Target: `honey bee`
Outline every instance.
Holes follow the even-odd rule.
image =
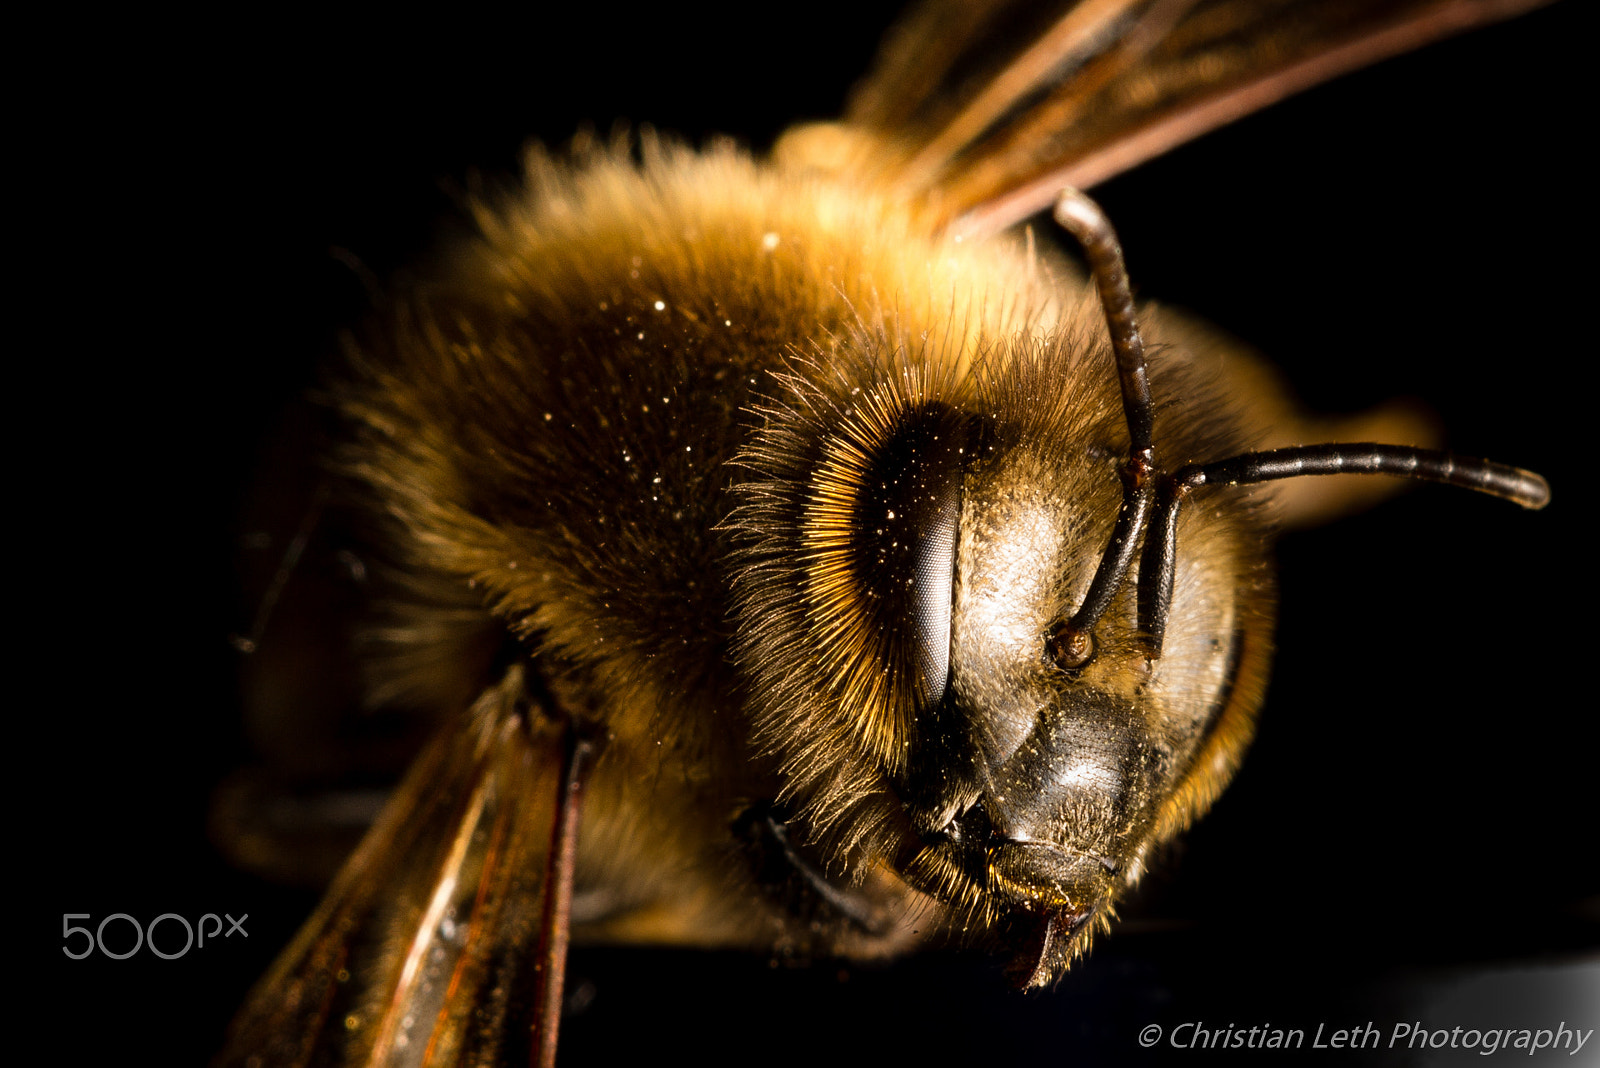
[[[560,927],[537,918],[566,733],[590,756],[571,907],[576,934],[602,940],[774,947],[798,957],[880,957],[936,937],[985,943],[1010,957],[1025,985],[1056,981],[1154,853],[1213,800],[1241,756],[1264,677],[1273,598],[1264,552],[1276,503],[1221,489],[1183,514],[1168,631],[1157,642],[1141,609],[1156,564],[1147,556],[1109,584],[1112,600],[1077,653],[1051,644],[1093,587],[1120,506],[1129,437],[1098,307],[1054,256],[996,237],[943,245],[953,221],[927,222],[934,207],[829,202],[837,177],[789,181],[727,148],[697,153],[646,139],[642,164],[617,148],[589,148],[584,163],[537,163],[530,201],[482,209],[492,248],[409,296],[335,389],[353,429],[338,452],[340,470],[400,524],[384,533],[392,594],[377,678],[395,703],[442,704],[452,728],[399,797],[424,860],[381,827],[302,942],[241,1018],[240,1053],[298,1039],[312,1005],[325,1040],[395,1057],[422,1046],[415,1018],[446,1020],[443,1033],[505,1053],[465,1020],[513,1018],[538,984],[526,965],[540,932]],[[1167,348],[1151,364],[1161,471],[1233,456],[1258,446],[1260,411],[1239,412],[1231,349],[1180,315],[1140,310],[1139,323]],[[961,662],[984,644],[964,632],[1026,635],[1027,660]],[[1002,571],[979,548],[1017,541],[1055,562]],[[718,256],[730,286],[689,298],[676,280]],[[940,489],[932,510],[894,480],[924,458]],[[442,974],[452,981],[390,1019],[381,1004],[397,985],[420,992]],[[958,591],[943,623],[906,592],[941,583]],[[553,362],[474,368],[560,336]],[[827,170],[826,144],[800,141],[796,168]],[[950,556],[941,570],[892,570],[905,553]],[[898,235],[878,263],[856,248],[861,233]],[[728,238],[729,218],[751,224],[748,248]],[[1196,707],[1164,711],[1163,684]],[[505,249],[551,231],[518,260]],[[540,300],[557,299],[566,317],[551,321]],[[507,940],[489,954],[473,938]],[[899,581],[875,586],[879,565]]]

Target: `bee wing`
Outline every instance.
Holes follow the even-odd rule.
[[[937,197],[936,210],[970,234],[998,231],[1048,207],[1063,186],[1090,187],[1191,139],[1320,82],[1472,27],[1511,17],[1549,0],[1083,0],[1037,14],[1020,0],[975,4],[967,0],[926,0],[889,32],[873,72],[852,96],[845,120],[893,144],[886,180],[913,193]]]
[[[465,713],[466,723],[440,734],[423,753],[319,907],[254,991],[233,1025],[221,1063],[254,1065],[377,1064],[447,1065],[530,1059],[541,956],[535,952],[544,921],[544,885],[553,881],[545,869],[558,819],[557,786],[564,782],[565,733],[530,711],[521,668],[514,668]]]

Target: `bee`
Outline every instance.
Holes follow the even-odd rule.
[[[984,230],[942,184],[891,197],[888,177],[855,186],[862,159],[908,174],[914,162],[845,128],[800,130],[766,166],[730,149],[588,146],[575,162],[535,162],[526,199],[480,208],[484,236],[443,279],[415,288],[355,356],[334,391],[349,426],[334,463],[376,517],[385,613],[370,654],[376,692],[395,704],[433,707],[444,729],[309,926],[240,1018],[240,1053],[322,1042],[382,1059],[462,1049],[510,1056],[532,1041],[526,1006],[547,1004],[564,929],[594,940],[772,947],[801,958],[886,956],[936,938],[979,940],[1007,955],[1025,986],[1056,981],[1163,845],[1210,804],[1241,758],[1264,682],[1274,598],[1265,552],[1278,520],[1321,501],[1198,487],[1181,510],[1123,487],[1178,490],[1177,471],[1254,452],[1265,424],[1288,419],[1252,357],[1177,314],[1139,310],[1137,327],[1163,348],[1147,362],[1153,404],[1138,402],[1139,356],[1123,354],[1120,388],[1097,300],[1054,256]],[[1143,511],[1177,520],[1175,541],[1160,542],[1147,521],[1116,524]],[[1143,470],[1139,420],[1153,415],[1153,462]],[[1101,256],[1096,282],[1119,271]],[[570,900],[546,890],[571,878]],[[1509,490],[1532,503],[1531,480]]]

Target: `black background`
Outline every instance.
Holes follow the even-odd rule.
[[[1535,468],[1551,478],[1557,502],[1540,515],[1462,493],[1426,488],[1282,545],[1281,650],[1258,741],[1231,792],[1158,870],[1132,922],[1046,998],[1012,996],[985,962],[936,956],[885,966],[772,971],[759,957],[634,951],[578,951],[572,970],[594,999],[565,1029],[567,1062],[679,1047],[716,1060],[974,1056],[1058,1062],[1133,1058],[1145,1023],[1391,1024],[1398,990],[1511,965],[1588,954],[1600,946],[1590,767],[1597,755],[1588,611],[1596,590],[1579,532],[1577,457],[1592,418],[1591,220],[1572,155],[1593,137],[1576,2],[1364,72],[1220,132],[1099,188],[1142,294],[1194,310],[1273,355],[1315,409],[1350,412],[1396,396],[1418,397],[1440,415],[1453,447]],[[14,446],[23,638],[17,664],[19,877],[41,892],[26,917],[35,990],[62,1062],[88,1063],[143,1049],[172,1064],[203,1062],[247,988],[316,900],[231,871],[204,836],[211,790],[250,757],[237,725],[235,519],[272,421],[369,305],[357,262],[379,280],[420,262],[462,215],[454,192],[478,174],[506,178],[529,139],[561,144],[581,122],[647,121],[695,141],[725,131],[761,148],[790,120],[833,115],[892,12],[882,5],[824,4],[789,24],[627,9],[410,18],[102,24],[63,50],[28,113],[19,215],[43,224],[17,317],[15,425],[39,428]],[[248,932],[174,960],[64,959],[59,915],[249,913]]]

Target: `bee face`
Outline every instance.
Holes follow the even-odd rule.
[[[1095,655],[1080,668],[1065,671],[1046,654],[1049,631],[1084,599],[1118,508],[1118,459],[1129,447],[1106,350],[1075,325],[1056,325],[1046,340],[1010,334],[968,356],[921,350],[908,357],[887,338],[854,337],[762,408],[767,421],[742,460],[753,474],[731,524],[749,541],[737,577],[740,661],[752,680],[759,746],[782,756],[783,796],[828,852],[873,856],[942,909],[945,926],[998,931],[1017,948],[1020,977],[1038,986],[1058,976],[1144,869],[1148,855],[1208,805],[1231,775],[1250,732],[1269,642],[1271,602],[1262,513],[1243,495],[1184,524],[1176,610],[1164,654],[1153,658],[1140,635],[1131,583],[1095,631]],[[1238,446],[1240,431],[1216,419],[1175,424],[1160,446],[1181,455],[1220,454]],[[1212,387],[1191,366],[1172,360],[1160,390],[1161,404],[1204,402]]]
[[[1383,828],[1406,828],[1412,840],[1435,841],[1438,827],[1455,828],[1455,816],[1410,823],[1417,811],[1438,813],[1448,797],[1453,813],[1475,802],[1451,771],[1497,763],[1504,769],[1520,761],[1497,758],[1493,749],[1476,748],[1465,738],[1490,736],[1492,723],[1482,716],[1483,691],[1513,673],[1524,681],[1512,691],[1499,690],[1486,704],[1503,709],[1540,709],[1560,706],[1552,697],[1540,697],[1540,675],[1531,668],[1460,670],[1462,646],[1478,648],[1474,640],[1427,624],[1435,618],[1475,619],[1492,592],[1520,579],[1478,553],[1470,553],[1457,565],[1441,564],[1442,578],[1428,580],[1434,565],[1398,565],[1395,545],[1428,544],[1428,553],[1451,552],[1457,530],[1488,525],[1497,529],[1483,541],[1506,546],[1521,544],[1528,519],[1517,514],[1504,521],[1475,502],[1453,502],[1447,494],[1425,493],[1389,506],[1383,514],[1298,538],[1282,548],[1287,568],[1284,629],[1264,739],[1229,809],[1228,820],[1241,820],[1250,831],[1231,839],[1222,827],[1200,829],[1207,839],[1190,849],[1183,870],[1195,872],[1193,892],[1203,903],[1183,915],[1201,913],[1228,927],[1232,944],[1260,950],[1268,935],[1255,932],[1258,924],[1304,935],[1307,925],[1283,904],[1311,885],[1323,852],[1318,846],[1301,853],[1298,843],[1336,841],[1342,822],[1331,814],[1335,806],[1347,821],[1353,812],[1366,832],[1359,846],[1389,873],[1387,890],[1403,901],[1369,920],[1390,927],[1432,915],[1441,901],[1450,916],[1460,919],[1461,886],[1467,885],[1472,869],[1465,863],[1471,844],[1455,829],[1447,837],[1457,846],[1453,881],[1429,875],[1424,865],[1406,868],[1398,845],[1385,846]],[[1358,408],[1399,392],[1428,398],[1463,449],[1515,457],[1560,479],[1560,461],[1541,455],[1545,433],[1511,433],[1508,412],[1532,410],[1540,398],[1522,393],[1521,376],[1486,370],[1462,372],[1462,361],[1453,357],[1446,367],[1429,355],[1437,328],[1439,351],[1464,352],[1462,345],[1442,339],[1459,297],[1439,293],[1422,302],[1440,310],[1406,354],[1369,340],[1386,332],[1384,321],[1352,334],[1358,313],[1342,303],[1333,315],[1321,295],[1369,285],[1371,256],[1359,256],[1333,273],[1333,281],[1319,280],[1332,251],[1342,256],[1358,228],[1350,218],[1327,235],[1294,242],[1324,249],[1308,260],[1291,258],[1289,249],[1272,242],[1288,226],[1268,221],[1267,232],[1249,235],[1243,230],[1263,214],[1285,219],[1281,213],[1260,211],[1261,194],[1243,193],[1243,200],[1190,199],[1203,180],[1189,171],[1167,185],[1158,177],[1134,176],[1101,192],[1129,247],[1141,293],[1194,307],[1289,362],[1302,352],[1301,387],[1319,406]],[[441,174],[460,175],[474,162],[501,159],[529,133],[521,127],[498,136],[502,147],[457,149],[450,162],[422,165],[416,181],[427,187]],[[1240,164],[1240,141],[1229,140],[1230,156],[1196,169],[1230,176],[1222,188],[1244,186],[1274,172],[1273,156],[1255,165]],[[1556,853],[1556,843],[1541,835],[1540,822],[1508,800],[1502,813],[1534,838],[1520,838],[1531,857]],[[951,620],[952,631],[966,627],[967,612],[1008,612],[1012,608],[974,588],[970,598],[962,585]],[[931,827],[950,805],[933,783],[915,787],[907,771],[893,787],[908,796],[930,795],[924,819]],[[1436,724],[1441,714],[1463,728],[1446,734],[1446,757],[1415,721]],[[968,752],[1002,754],[1005,746],[963,730],[956,736]],[[975,509],[985,487],[1003,482],[998,460],[995,471],[975,470],[972,503],[962,507]],[[1296,230],[1338,197],[1299,193],[1299,206],[1319,205],[1318,210],[1295,212]],[[317,248],[330,243],[352,244],[364,256],[381,240],[337,233],[318,239]],[[1576,558],[1545,540],[1534,540],[1519,558]],[[1390,188],[1389,170],[1369,183],[1395,202],[1416,203],[1417,197]],[[1170,210],[1178,214],[1164,220],[1169,236],[1139,234],[1147,217]],[[1413,285],[1432,285],[1433,269],[1407,264],[1405,292]],[[917,988],[914,964],[883,977],[883,984]],[[966,681],[951,687],[955,695],[975,689],[984,664],[962,667]],[[1103,942],[1089,966],[1126,960],[1112,942]],[[1439,187],[1450,188],[1472,164],[1470,160],[1431,179]],[[552,119],[544,137],[558,141],[573,127],[569,116]],[[957,808],[955,820],[990,816],[982,803]],[[1452,232],[1471,229],[1472,208],[1456,210]],[[1488,828],[1494,815],[1479,805],[1466,820]],[[604,1021],[619,1002],[603,997],[591,1019]],[[1262,842],[1285,843],[1270,864],[1261,863]],[[1519,115],[1537,114],[1545,107],[1544,95],[1517,108]],[[1379,232],[1404,232],[1405,218],[1373,226]],[[1496,346],[1501,353],[1525,351],[1510,331],[1506,342]],[[1318,378],[1314,363],[1341,368],[1335,379]],[[1485,263],[1507,263],[1511,250],[1481,254]],[[769,977],[772,984],[786,988],[804,980],[796,975]],[[626,106],[630,115],[657,118],[655,111],[633,103]],[[296,155],[312,170],[321,165],[319,151]],[[1540,196],[1518,198],[1534,212],[1544,211]],[[1099,688],[1106,693],[1125,693],[1127,688],[1110,679]],[[801,109],[785,107],[771,121],[779,125]],[[704,128],[726,129],[732,124],[715,117],[704,120]],[[602,974],[609,958],[599,953],[588,958]],[[1204,235],[1194,233],[1195,219],[1219,229]],[[1528,159],[1530,146],[1522,145],[1503,154]],[[661,125],[680,130],[688,124],[664,115]],[[427,243],[420,223],[410,251]],[[121,904],[108,894],[97,916]],[[254,202],[273,204],[273,190],[264,189]],[[1530,619],[1560,619],[1530,606]],[[657,992],[675,987],[669,977],[658,977]],[[1459,84],[1436,76],[1418,77],[1424,83]],[[1302,172],[1278,186],[1299,189]],[[1496,294],[1492,303],[1516,304],[1518,298]],[[1360,567],[1349,563],[1361,550],[1351,546],[1367,546]],[[1190,290],[1195,281],[1216,283],[1210,290]],[[1146,943],[1131,933],[1133,956]],[[417,214],[431,219],[440,213],[433,205]],[[1312,581],[1327,581],[1332,589],[1307,589]],[[1546,766],[1562,767],[1565,756],[1557,753]],[[1340,581],[1324,575],[1335,568],[1329,561],[1338,561]],[[1485,52],[1500,56],[1501,47],[1484,42]],[[831,112],[832,100],[819,103],[813,111]],[[1342,698],[1323,698],[1336,683]],[[837,998],[825,990],[817,995],[824,1004]],[[1573,307],[1576,300],[1557,298],[1556,306]],[[1366,951],[1382,956],[1389,951],[1381,944]],[[1321,896],[1308,909],[1334,904]],[[1514,283],[1506,271],[1500,284],[1509,290]],[[1207,855],[1226,857],[1229,864],[1201,859]],[[1198,263],[1190,252],[1206,251],[1207,260]],[[299,314],[297,301],[284,302],[291,314]],[[730,987],[750,984],[742,972]],[[1351,779],[1367,784],[1363,790],[1350,790]],[[671,958],[670,969],[684,968],[681,958]],[[1104,492],[1114,493],[1116,484],[1107,477]],[[1294,813],[1294,821],[1277,822],[1284,812]],[[864,64],[840,62],[854,73]],[[1477,773],[1464,773],[1471,784],[1481,781]],[[1457,288],[1472,284],[1457,277],[1451,284]],[[358,312],[329,317],[352,321]],[[859,51],[870,52],[870,40],[864,40]],[[569,1033],[581,1042],[582,1027]],[[1448,244],[1426,238],[1418,244]],[[251,914],[271,914],[275,905]],[[1061,582],[1083,581],[1080,573]],[[981,629],[993,628],[993,614]],[[1280,314],[1293,324],[1275,323]],[[602,994],[617,988],[602,983]],[[1351,634],[1362,636],[1352,649]],[[613,973],[612,984],[627,981]],[[1549,825],[1564,826],[1559,815]],[[1486,267],[1485,276],[1503,273]],[[1391,611],[1388,604],[1411,606]],[[972,698],[951,696],[952,703]]]

